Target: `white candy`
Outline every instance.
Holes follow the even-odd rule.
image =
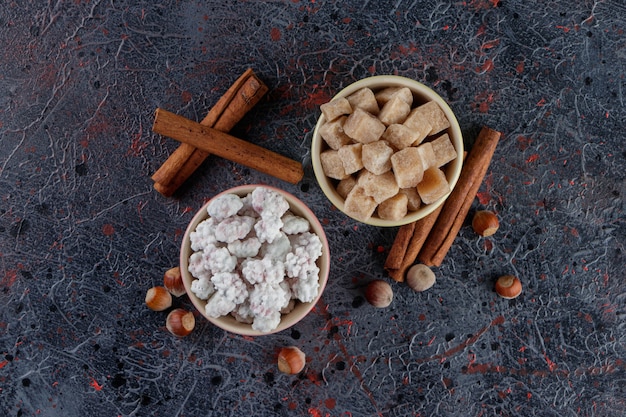
[[[215,291],[215,289],[209,277],[203,277],[199,279],[193,280],[191,284],[191,291],[199,298],[203,300],[207,300]]]
[[[283,223],[282,231],[286,234],[296,234],[303,233],[309,231],[310,224],[305,218],[291,214],[292,213],[286,213],[281,219]]]
[[[234,256],[241,258],[253,258],[258,254],[261,247],[261,243],[256,237],[252,237],[245,240],[237,240],[233,242],[229,243],[227,247],[229,252]]]
[[[229,314],[232,311],[236,308],[236,304],[231,300],[227,299],[224,295],[216,292],[209,298],[205,307],[205,311],[208,316],[215,318]]]
[[[212,200],[207,207],[207,211],[210,217],[214,218],[217,220],[221,220],[234,215],[243,207],[243,203],[240,198],[240,197],[234,194],[224,194]]]

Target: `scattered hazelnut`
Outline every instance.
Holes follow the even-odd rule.
[[[146,293],[145,300],[147,307],[154,311],[163,311],[172,306],[172,297],[168,290],[164,287],[160,286],[150,288]]]
[[[522,288],[521,281],[516,277],[512,275],[501,276],[496,282],[495,287],[497,294],[506,299],[513,299],[517,297],[521,294]]]
[[[164,273],[164,286],[173,296],[179,297],[186,293],[182,278],[180,271],[180,267],[175,267],[168,270]]]
[[[287,374],[295,374],[299,373],[304,369],[306,356],[299,348],[294,346],[284,347],[279,351],[277,364],[280,371]]]
[[[485,210],[481,210],[476,212],[472,220],[472,227],[477,234],[483,237],[487,237],[492,235],[498,230],[499,226],[499,221],[495,213]]]
[[[427,265],[421,264],[416,264],[411,267],[408,271],[406,277],[406,282],[408,286],[417,292],[421,292],[426,290],[432,287],[436,283],[436,278],[434,273]]]
[[[187,311],[181,308],[178,308],[171,311],[168,315],[166,319],[166,326],[169,332],[176,336],[181,337],[187,336],[194,329],[195,325],[195,318],[192,312]]]
[[[391,303],[393,299],[393,291],[391,286],[386,281],[380,280],[374,280],[367,285],[365,293],[365,297],[368,302],[375,307],[382,308],[388,307]]]

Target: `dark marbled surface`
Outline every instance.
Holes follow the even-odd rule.
[[[539,2],[517,0],[419,1],[180,1],[77,0],[6,2],[0,9],[0,412],[8,416],[405,416],[622,416],[626,407],[625,175],[626,171],[625,118],[626,9],[622,1],[559,0]],[[359,225],[332,208],[315,182],[309,164],[309,143],[320,105],[348,83],[373,74],[398,74],[419,80],[439,92],[456,112],[469,147],[482,124],[504,133],[475,205],[498,211],[502,227],[492,239],[479,239],[465,226],[437,275],[437,285],[420,295],[394,282],[395,299],[388,309],[374,309],[363,300],[363,287],[374,278],[388,279],[381,268],[396,231]],[[152,313],[142,304],[146,289],[161,282],[163,271],[176,264],[185,225],[206,199],[229,186],[258,182],[279,186],[306,201],[325,224],[334,259],[329,284],[314,312],[292,329],[272,336],[249,338],[231,335],[201,320],[188,338],[174,339],[164,328],[165,313]],[[250,66],[271,90],[232,132],[238,136],[305,163],[308,173],[296,187],[212,156],[173,199],[155,193],[150,176],[178,145],[151,132],[154,108],[161,107],[199,121],[232,82]],[[303,374],[291,377],[277,372],[274,358],[279,348],[294,343],[309,355]],[[526,288],[514,302],[501,299],[492,291],[495,277],[505,273],[518,274]],[[191,307],[185,298],[174,304]]]

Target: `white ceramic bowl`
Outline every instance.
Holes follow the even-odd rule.
[[[387,87],[407,87],[412,91],[414,98],[414,104],[423,104],[429,101],[437,102],[450,122],[447,132],[457,153],[457,158],[446,165],[444,171],[451,189],[455,186],[461,172],[463,161],[463,142],[462,133],[455,115],[447,103],[434,91],[423,84],[408,78],[390,75],[375,76],[360,80],[344,88],[334,98],[346,97],[365,87],[367,87],[376,92]],[[344,198],[339,195],[336,190],[336,181],[326,176],[323,171],[320,159],[320,153],[328,148],[326,142],[322,139],[318,129],[326,122],[323,113],[318,120],[313,133],[311,154],[313,167],[316,178],[321,188],[326,196],[334,206],[344,213]],[[432,204],[422,205],[418,210],[410,212],[403,218],[396,221],[381,219],[375,215],[363,223],[376,226],[389,227],[399,226],[419,220],[432,212],[446,200],[449,193]]]
[[[215,196],[200,209],[192,219],[185,232],[180,251],[180,268],[183,281],[187,294],[199,313],[216,326],[233,333],[249,336],[259,336],[279,332],[293,326],[306,316],[315,305],[324,291],[328,278],[330,266],[330,256],[328,242],[324,231],[319,221],[312,211],[301,201],[291,194],[279,189],[264,185],[244,185],[229,189]],[[310,303],[297,302],[295,307],[289,314],[284,314],[278,327],[270,332],[265,333],[254,330],[250,324],[239,322],[231,315],[214,318],[206,315],[205,311],[206,301],[199,298],[191,291],[191,283],[195,278],[190,274],[188,269],[190,256],[193,252],[191,248],[190,233],[194,231],[199,223],[208,218],[207,206],[213,199],[224,194],[235,194],[242,197],[250,193],[256,188],[261,186],[277,192],[284,196],[289,203],[291,212],[308,220],[311,227],[311,231],[318,235],[322,243],[322,255],[316,262],[320,270],[319,275],[319,288],[317,297]]]

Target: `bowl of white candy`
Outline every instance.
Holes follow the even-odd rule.
[[[190,222],[183,237],[180,255],[180,267],[184,285],[190,299],[201,315],[220,328],[239,335],[254,336],[275,333],[291,327],[307,315],[320,298],[328,279],[330,259],[328,242],[322,226],[312,211],[296,197],[279,189],[263,185],[244,185],[227,190],[215,196],[200,209]]]

